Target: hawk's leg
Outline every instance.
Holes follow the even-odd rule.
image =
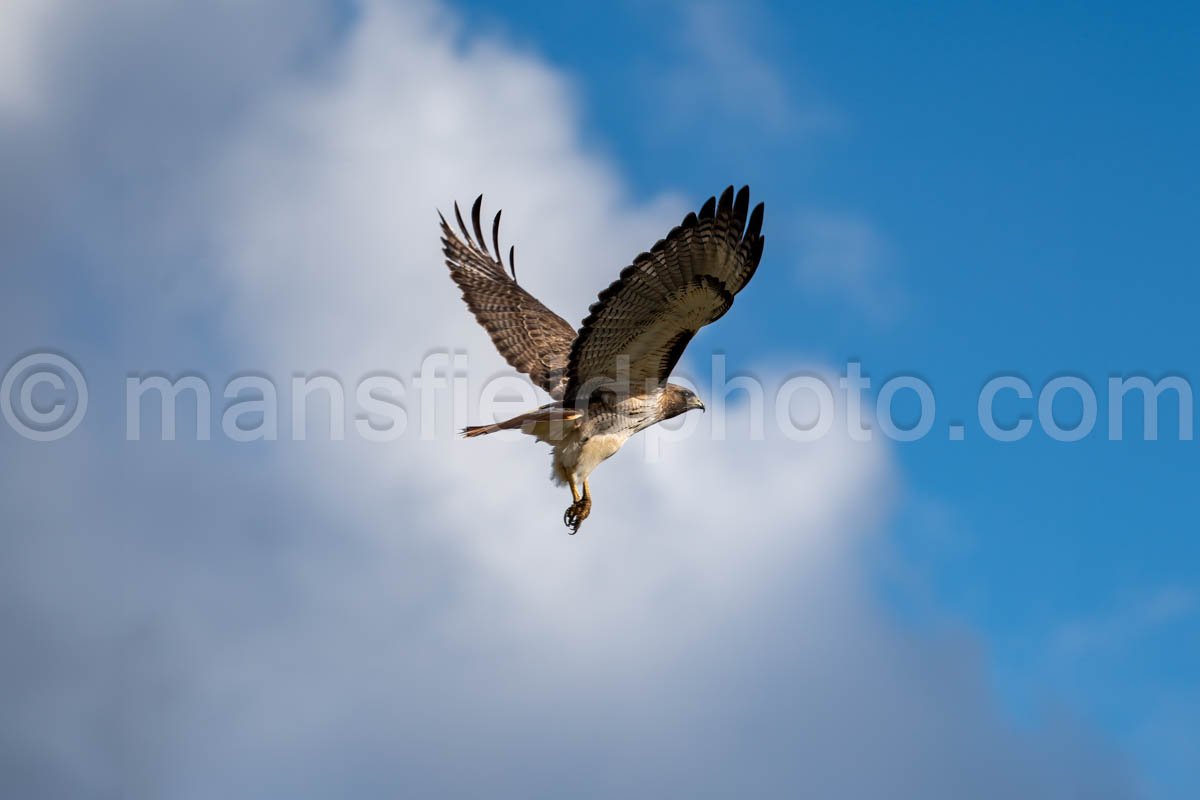
[[[590,489],[586,478],[583,483],[583,491],[581,496],[574,480],[569,481],[574,501],[564,514],[564,522],[570,529],[571,535],[575,534],[584,520],[589,516],[592,503],[590,495]]]

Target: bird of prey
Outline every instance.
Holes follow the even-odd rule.
[[[648,251],[636,257],[592,305],[578,332],[518,284],[511,247],[506,271],[499,242],[500,212],[493,219],[491,253],[481,227],[481,195],[472,208],[473,238],[456,203],[457,234],[439,213],[446,264],[468,307],[508,363],[550,394],[554,402],[498,423],[464,428],[463,436],[473,437],[514,428],[552,445],[552,479],[569,486],[574,500],[564,514],[564,522],[573,535],[592,510],[589,474],[638,431],[704,405],[692,391],[667,380],[693,336],[702,327],[721,318],[756,271],[763,249],[761,202],[749,214],[749,187],[735,193],[731,185],[718,198],[712,197]]]

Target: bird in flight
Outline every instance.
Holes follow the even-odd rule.
[[[445,261],[468,307],[508,363],[550,394],[554,402],[498,423],[464,428],[463,436],[474,437],[514,428],[552,445],[552,479],[569,486],[574,500],[564,514],[564,522],[573,535],[590,513],[593,501],[588,481],[591,472],[639,431],[704,405],[691,390],[667,381],[688,343],[700,328],[722,317],[756,271],[764,247],[762,202],[750,212],[748,186],[735,193],[731,185],[718,198],[712,197],[648,251],[636,257],[592,305],[578,332],[517,283],[512,247],[506,271],[499,242],[500,212],[495,215],[491,230],[494,252],[490,252],[481,226],[482,195],[473,203],[471,236],[456,202],[457,234],[440,214]]]

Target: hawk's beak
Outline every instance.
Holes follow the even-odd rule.
[[[693,408],[697,408],[703,412],[707,410],[705,406],[699,399],[695,399]]]

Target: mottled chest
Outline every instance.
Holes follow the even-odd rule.
[[[612,434],[623,435],[623,440],[658,421],[656,398],[637,395],[620,397],[605,393],[596,401],[589,405],[583,426],[585,437],[594,437]]]

